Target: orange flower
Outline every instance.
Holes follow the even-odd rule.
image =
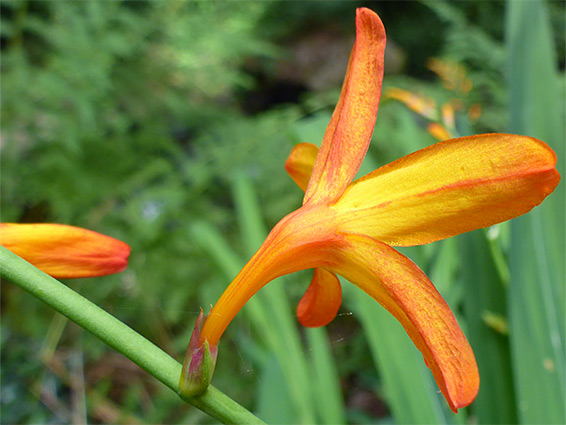
[[[126,243],[98,233],[77,227],[57,224],[24,224],[0,223],[0,244],[51,276],[58,278],[76,278],[102,276],[123,271],[127,266],[130,248]]]
[[[395,161],[353,182],[370,142],[377,113],[382,84],[385,32],[379,17],[369,9],[358,9],[356,17],[356,37],[340,98],[319,149],[312,144],[300,144],[293,149],[286,164],[287,171],[305,192],[303,206],[285,217],[276,225],[262,245],[225,291],[206,319],[200,335],[200,344],[216,345],[229,323],[246,302],[264,285],[278,276],[309,268],[315,269],[314,277],[298,307],[298,319],[306,326],[323,326],[334,318],[341,302],[341,288],[336,273],[361,288],[397,318],[422,354],[453,411],[471,404],[478,392],[479,378],[474,355],[451,310],[425,275],[415,264],[391,247],[424,244],[514,218],[529,211],[554,190],[560,178],[555,168],[556,156],[548,146],[535,138],[503,134],[489,134],[444,141]]]

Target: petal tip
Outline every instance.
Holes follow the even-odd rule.
[[[479,390],[479,374],[477,374],[471,382],[467,382],[466,388],[465,388],[459,393],[454,396],[448,394],[446,398],[449,405],[451,409],[454,413],[458,413],[458,409],[464,408],[472,404],[476,398],[478,394]]]
[[[305,327],[318,327],[325,326],[331,322],[336,316],[340,307],[342,300],[341,286],[338,277],[332,273],[323,269],[315,269],[312,281],[297,307],[296,313],[301,324]]]

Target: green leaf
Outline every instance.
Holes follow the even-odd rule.
[[[483,229],[459,236],[461,251],[463,281],[465,289],[464,305],[467,329],[466,333],[475,354],[481,378],[481,383],[478,395],[472,406],[479,423],[506,424],[517,423],[516,413],[510,352],[508,336],[503,332],[505,320],[500,326],[494,326],[496,318],[504,318],[507,310],[506,291],[490,251],[490,245]]]
[[[306,334],[309,347],[311,351],[311,370],[313,374],[313,381],[312,385],[314,398],[319,416],[320,423],[331,424],[342,424],[346,423],[343,398],[340,389],[339,377],[333,360],[326,330],[323,326],[322,328],[312,328],[306,329]]]
[[[564,401],[566,397],[565,385],[564,308],[565,303],[564,292],[565,225],[564,208],[564,182],[544,203],[526,216],[516,219],[512,224],[510,269],[511,277],[509,298],[510,312],[510,333],[518,400],[519,418],[522,423],[566,423]],[[507,33],[510,104],[510,131],[537,137],[549,144],[558,153],[558,168],[564,171],[564,95],[559,84],[551,32],[546,3],[539,1],[508,1]]]
[[[297,418],[292,409],[288,407],[292,405],[292,401],[287,390],[286,379],[275,353],[272,353],[269,359],[262,368],[260,381],[257,390],[257,416],[267,423],[290,424],[296,424]]]

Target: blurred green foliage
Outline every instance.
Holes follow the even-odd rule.
[[[301,203],[301,194],[284,172],[283,164],[292,146],[300,141],[320,142],[337,97],[354,34],[354,9],[365,4],[380,14],[389,35],[384,87],[398,87],[428,96],[440,105],[458,98],[457,133],[466,134],[509,129],[506,28],[507,2],[359,2],[49,1],[0,1],[2,62],[1,221],[58,222],[87,227],[121,239],[133,246],[130,265],[124,273],[95,280],[68,281],[68,285],[113,314],[181,361],[199,308],[213,304],[266,230]],[[322,331],[306,332],[294,320],[293,309],[309,281],[309,273],[298,273],[259,294],[256,306],[246,306],[223,337],[214,385],[273,423],[330,423],[329,415],[338,423],[509,423],[527,418],[515,396],[517,386],[526,391],[514,372],[506,328],[509,282],[509,227],[500,226],[492,230],[405,251],[425,270],[454,310],[475,349],[482,376],[496,380],[499,387],[483,386],[477,403],[455,417],[446,407],[419,355],[400,328],[370,300],[364,301],[345,283],[345,301],[338,318]],[[129,362],[19,289],[2,283],[2,423],[208,423],[211,419],[178,399]],[[423,119],[395,100],[383,99],[365,171],[435,142]],[[547,66],[562,73],[554,92],[564,100],[564,2],[536,2],[546,13],[556,57]],[[449,90],[426,65],[432,56],[461,65],[474,85],[468,93]],[[481,117],[471,120],[466,111],[475,104],[481,106]],[[564,277],[549,284],[563,294]],[[548,367],[564,364],[563,351]],[[474,291],[480,268],[483,285]],[[258,324],[253,318],[264,317],[268,323]],[[324,401],[333,400],[331,414]]]

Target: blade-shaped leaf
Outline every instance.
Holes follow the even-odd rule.
[[[269,359],[263,367],[262,370],[257,392],[257,415],[267,423],[294,424],[297,422],[297,418],[293,411],[288,407],[292,405],[287,389],[286,378],[281,369],[280,363],[273,352]]]
[[[564,260],[565,256],[564,237],[564,183],[562,182],[551,196],[539,207],[526,216],[516,219],[512,224],[512,237],[510,266],[511,278],[509,297],[511,343],[517,391],[519,418],[522,423],[566,423],[564,403],[566,395],[565,389],[564,306]],[[558,168],[563,174],[564,166],[564,95],[561,91],[556,68],[556,63],[546,3],[541,1],[508,1],[507,34],[510,105],[510,130],[517,133],[531,135],[544,141],[556,151],[559,159]]]
[[[306,331],[307,340],[311,351],[311,369],[313,373],[313,393],[321,423],[331,424],[346,424],[344,408],[344,404],[339,383],[339,379],[333,359],[325,326],[320,328],[307,328]]]
[[[463,280],[465,291],[464,304],[468,338],[474,350],[480,372],[481,380],[480,390],[472,408],[480,423],[505,424],[517,423],[512,371],[508,336],[505,331],[505,320],[507,308],[506,291],[490,252],[490,246],[483,229],[459,236],[461,251],[461,259]],[[501,326],[497,327],[495,322],[499,317]]]

